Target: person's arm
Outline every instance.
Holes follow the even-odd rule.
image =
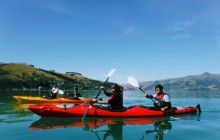
[[[161,106],[165,106],[160,109],[163,111],[164,111],[171,108],[171,104],[170,99],[168,95],[164,95],[163,100],[163,105]]]
[[[101,104],[108,104],[108,102],[107,101],[103,101],[95,99],[92,100],[95,102]]]
[[[112,93],[107,92],[103,86],[102,87],[101,85],[100,90],[104,90],[103,91],[106,96],[110,96]]]
[[[98,100],[97,103],[102,104],[108,104],[108,102],[106,101],[102,101]]]
[[[147,98],[153,98],[153,96],[148,94],[148,92],[145,92],[144,96]]]
[[[165,94],[163,98],[164,101],[166,102],[170,102],[170,100],[169,95]]]
[[[161,111],[164,111],[168,109],[170,107],[166,106],[164,107],[163,108],[162,106]]]

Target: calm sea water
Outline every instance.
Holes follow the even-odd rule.
[[[197,104],[201,104],[202,113],[199,115],[182,115],[167,117],[137,118],[92,118],[88,118],[86,121],[82,122],[81,118],[42,118],[34,114],[27,109],[25,105],[20,105],[13,99],[13,95],[28,95],[39,96],[47,93],[49,91],[0,91],[0,134],[1,140],[22,140],[26,139],[31,140],[49,140],[47,139],[58,140],[64,139],[67,140],[100,140],[104,139],[109,140],[151,140],[155,139],[160,140],[169,140],[173,139],[183,140],[187,139],[200,140],[216,140],[220,139],[219,131],[220,129],[220,91],[216,92],[169,92],[173,106],[196,106]],[[152,105],[152,101],[143,97],[143,93],[136,91],[124,91],[124,106],[139,105]],[[97,91],[80,91],[86,97],[95,97]],[[99,97],[106,98],[103,94]]]

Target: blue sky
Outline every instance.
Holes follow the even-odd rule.
[[[207,72],[218,74],[220,73],[220,20],[220,0],[127,0],[25,0],[6,0],[0,2],[0,62],[4,62],[8,63],[15,62],[31,64],[35,65],[35,67],[64,73],[70,71],[82,73],[85,77],[104,81],[108,73],[111,69],[116,68],[116,71],[110,79],[111,82],[126,83],[128,76],[132,75],[139,81],[148,81],[180,77],[200,74]]]

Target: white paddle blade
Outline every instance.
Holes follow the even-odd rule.
[[[139,88],[139,85],[137,81],[134,77],[130,76],[129,76],[127,80],[129,84],[135,87]]]
[[[109,72],[108,77],[111,77],[115,71],[115,69],[113,69]]]
[[[57,92],[60,94],[64,94],[64,91],[60,90]]]

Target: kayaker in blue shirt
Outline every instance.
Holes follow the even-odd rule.
[[[122,87],[117,84],[115,84],[111,86],[111,91],[112,91],[111,93],[106,91],[104,87],[102,86],[101,85],[100,90],[103,90],[106,96],[108,96],[108,100],[107,102],[105,101],[95,100],[99,103],[104,104],[109,104],[111,110],[119,110],[123,108],[123,87]]]
[[[167,111],[171,109],[171,103],[169,95],[164,93],[163,90],[163,86],[159,84],[155,86],[155,88],[156,94],[152,95],[149,95],[148,92],[145,92],[144,96],[147,98],[151,98],[154,102],[154,106],[161,110],[162,111]]]

